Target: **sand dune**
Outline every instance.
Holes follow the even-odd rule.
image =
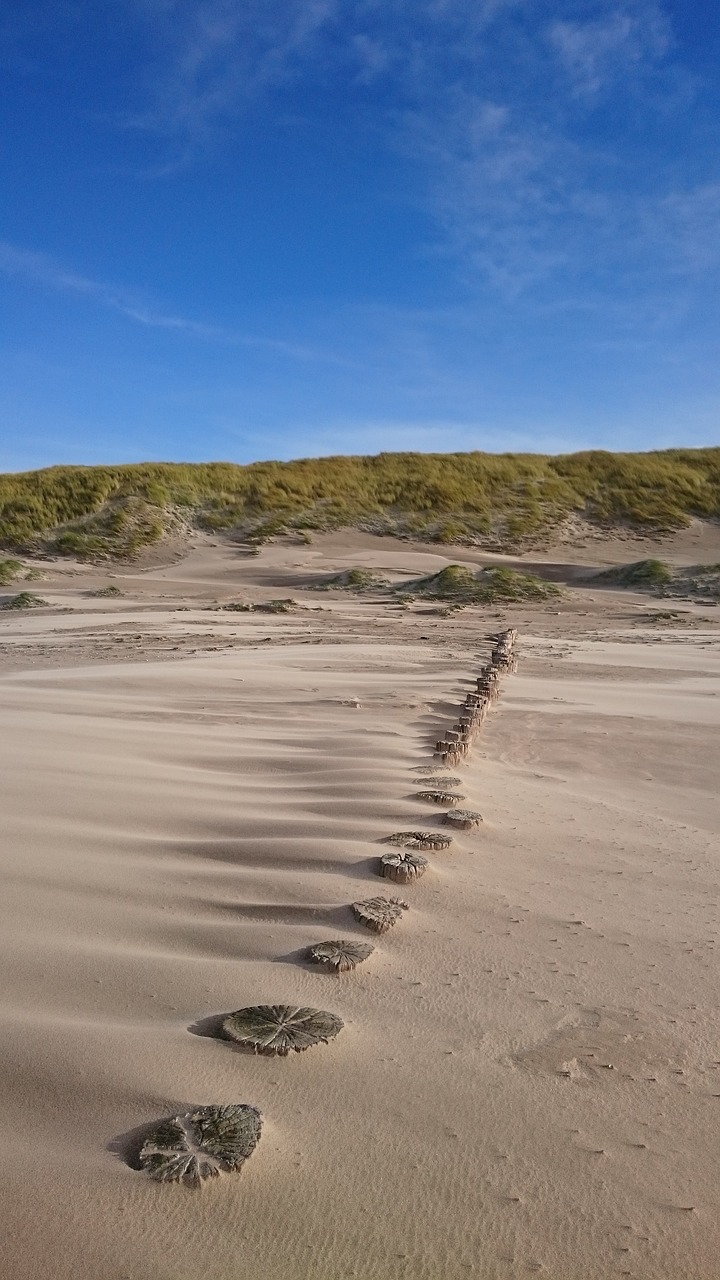
[[[643,620],[653,603],[617,592],[569,598],[559,606],[469,612],[441,622],[420,607],[403,617],[379,601],[316,597],[302,583],[292,592],[307,608],[292,617],[208,613],[202,606],[219,593],[281,594],[271,582],[308,574],[303,550],[275,546],[245,565],[226,548],[202,547],[181,565],[121,578],[125,597],[109,604],[83,595],[104,578],[94,569],[47,577],[48,612],[0,619],[2,960],[0,1125],[4,1170],[2,1274],[13,1280],[385,1280],[546,1275],[555,1280],[599,1280],[612,1275],[681,1280],[716,1274],[720,1055],[717,1012],[720,647],[716,620],[688,605],[686,629],[654,630]],[[381,840],[395,830],[441,827],[442,813],[417,801],[418,773],[488,650],[488,632],[522,624],[521,659],[461,776],[461,790],[485,821],[435,854],[422,880],[401,888],[378,878]],[[196,1191],[156,1184],[134,1167],[144,1126],[199,1104],[249,1102],[265,1114],[264,1138],[243,1170]],[[287,1059],[256,1058],[215,1035],[222,1014],[259,1002],[311,1005],[337,1013],[346,1025],[336,1040]],[[373,941],[373,955],[351,975],[332,976],[306,963],[307,946],[340,935]],[[352,918],[350,902],[399,889],[411,908],[387,935],[370,935]],[[376,561],[412,572],[442,567],[390,543]],[[321,556],[324,569],[370,562],[363,538]],[[122,634],[138,637],[118,655],[113,642]]]

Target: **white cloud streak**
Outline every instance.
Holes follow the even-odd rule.
[[[663,0],[560,0],[550,7],[526,0],[218,0],[131,0],[131,12],[140,18],[151,54],[134,89],[137,105],[123,117],[123,124],[159,139],[161,159],[143,169],[144,176],[173,175],[245,122],[250,109],[280,114],[297,90],[296,109],[312,117],[314,89],[340,82],[344,122],[369,123],[384,147],[401,153],[410,175],[405,196],[431,214],[439,233],[433,250],[454,260],[467,286],[488,285],[507,302],[540,288],[572,288],[606,272],[615,289],[640,274],[693,272],[716,258],[702,243],[720,230],[712,180],[694,174],[684,185],[680,163],[673,174],[647,149],[655,127],[662,145],[662,123],[682,97],[691,106],[694,87],[679,58]],[[89,293],[140,322],[212,337],[204,326],[146,309],[116,291],[87,283],[64,286]],[[610,105],[610,127],[597,115]]]
[[[583,21],[556,21],[549,26],[548,38],[561,66],[568,76],[574,91],[579,96],[592,97],[615,84],[622,78],[641,76],[656,65],[668,52],[671,42],[668,20],[655,5],[648,5],[633,13],[619,7],[594,19]]]
[[[336,356],[289,341],[242,333],[222,326],[203,323],[180,315],[165,312],[147,304],[136,294],[81,275],[67,269],[47,255],[0,241],[0,273],[42,286],[57,292],[80,296],[147,328],[169,331],[205,342],[227,346],[265,349],[296,360],[318,360],[331,363],[338,363]]]
[[[466,282],[484,281],[509,302],[552,281],[570,283],[598,269],[600,254],[612,270],[638,271],[641,259],[655,253],[658,269],[675,271],[692,270],[699,259],[700,221],[709,232],[714,218],[712,198],[668,188],[662,175],[652,175],[632,138],[612,149],[582,132],[587,116],[612,100],[631,116],[654,117],[676,99],[684,75],[675,55],[670,22],[660,0],[589,0],[580,13],[572,0],[559,0],[553,17],[525,0],[357,0],[349,6],[333,0],[137,0],[164,42],[154,74],[151,104],[132,123],[177,139],[181,149],[169,169],[183,163],[215,133],[238,121],[249,104],[300,85],[306,92],[341,71],[345,78],[344,110],[369,113],[386,146],[399,150],[416,173],[415,199],[431,212],[441,235],[436,247],[459,263]],[[642,187],[634,169],[640,160],[647,170]]]
[[[335,16],[338,0],[218,0],[169,0],[161,5],[137,0],[137,7],[155,35],[158,53],[145,75],[146,107],[126,117],[126,125],[180,140],[188,154],[211,137],[214,131],[262,94],[300,73],[304,64],[312,57],[317,37]]]

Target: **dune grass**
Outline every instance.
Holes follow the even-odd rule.
[[[40,597],[30,592],[23,592],[9,598],[0,606],[4,610],[26,610],[43,607],[48,607],[48,602]]]
[[[671,567],[663,561],[652,558],[615,567],[593,575],[593,581],[611,584],[643,590],[654,590],[662,587],[671,581],[673,574]]]
[[[712,599],[720,599],[720,564],[712,563],[674,568],[665,562],[657,559],[647,559],[626,565],[618,566],[594,575],[590,581],[650,592],[656,595],[686,598],[700,595]]]
[[[0,585],[8,585],[17,579],[21,574],[23,570],[23,565],[21,561],[14,559],[2,559],[0,562]]]
[[[455,608],[473,604],[513,603],[544,600],[558,595],[562,592],[558,586],[534,575],[503,567],[485,569],[476,573],[466,565],[448,565],[437,573],[403,585],[397,589],[405,597],[432,597]]]
[[[360,593],[362,592],[381,589],[389,585],[387,578],[372,569],[360,567],[355,567],[329,576],[314,586],[314,590],[330,590],[337,589]]]
[[[97,559],[109,556],[132,557],[182,522],[212,531],[225,530],[256,546],[287,531],[327,530],[345,526],[445,543],[461,542],[518,548],[536,544],[574,512],[602,524],[666,531],[681,527],[693,516],[720,518],[720,448],[668,450],[641,454],[614,454],[596,451],[553,457],[525,454],[452,454],[386,453],[371,457],[333,457],[289,462],[182,464],[152,463],[88,468],[59,466],[40,471],[0,476],[0,546]]]

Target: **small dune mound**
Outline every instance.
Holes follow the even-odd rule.
[[[433,803],[439,805],[455,805],[466,798],[464,795],[443,790],[428,790],[416,793],[418,798],[429,803]]]
[[[702,598],[709,603],[714,603],[720,600],[720,563],[706,563],[679,569],[674,573],[671,581],[665,583],[658,593],[663,596],[670,596],[690,600]]]
[[[615,567],[593,575],[591,581],[601,583],[606,583],[641,590],[654,590],[664,587],[672,580],[673,574],[671,567],[664,561],[650,558],[645,560]]]
[[[562,589],[557,584],[533,574],[502,567],[498,567],[483,571],[479,578],[484,603],[516,603],[541,601],[562,595]]]
[[[332,575],[316,585],[315,590],[330,590],[337,589],[358,592],[364,592],[386,588],[389,584],[388,579],[371,569],[362,567],[355,567]]]
[[[437,776],[433,775],[428,781],[432,787],[443,790],[456,787],[461,785],[461,779],[453,776]]]
[[[720,597],[720,563],[709,563],[692,566],[678,573],[678,584],[682,589],[691,593],[701,593]]]
[[[435,574],[430,575],[402,585],[400,589],[403,593],[409,592],[416,595],[432,596],[442,600],[466,600],[470,602],[477,597],[478,582],[475,574],[467,566],[455,564],[447,566]]]
[[[26,610],[43,607],[49,607],[47,601],[40,597],[30,592],[22,592],[17,595],[9,598],[0,607],[5,610]]]
[[[334,1014],[312,1008],[285,1005],[246,1007],[225,1018],[222,1025],[224,1036],[245,1047],[252,1047],[256,1053],[287,1056],[291,1050],[299,1052],[319,1043],[326,1043],[340,1032],[344,1025],[342,1020]]]
[[[390,899],[382,896],[378,896],[352,904],[352,910],[359,922],[372,931],[379,933],[385,932],[395,925],[402,915],[403,911],[409,909],[408,904],[397,898]]]
[[[482,823],[482,816],[479,812],[458,809],[444,814],[444,822],[459,829],[469,829]]]
[[[448,565],[436,574],[403,585],[400,589],[403,594],[434,597],[455,607],[472,604],[510,603],[543,600],[560,594],[560,587],[534,575],[503,567],[484,569],[476,574],[467,565]]]
[[[112,583],[102,588],[89,592],[89,596],[92,598],[114,598],[124,596],[122,590]]]
[[[383,855],[380,861],[380,876],[399,883],[407,883],[422,876],[426,871],[429,861],[420,854],[405,848]]]
[[[139,1157],[141,1168],[159,1182],[182,1182],[197,1189],[205,1179],[219,1176],[222,1172],[237,1172],[253,1152],[260,1138],[262,1125],[261,1113],[254,1107],[244,1104],[231,1104],[223,1106],[207,1106],[164,1120],[146,1136]]]
[[[317,944],[309,949],[309,957],[314,963],[323,965],[337,972],[345,972],[353,970],[357,965],[365,961],[374,951],[372,944],[351,940],[340,939]]]
[[[397,832],[386,838],[386,842],[393,845],[418,850],[442,850],[448,848],[452,842],[452,838],[436,832],[418,831]]]
[[[23,565],[21,561],[14,559],[0,559],[0,585],[8,585],[22,575],[23,569]]]

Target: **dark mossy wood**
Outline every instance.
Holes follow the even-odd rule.
[[[456,810],[447,813],[444,817],[444,821],[450,825],[462,829],[469,829],[482,823],[482,815],[478,812],[466,810]]]
[[[338,939],[317,944],[309,949],[309,959],[314,963],[322,965],[337,972],[345,972],[350,971],[363,962],[373,953],[374,949],[372,944],[354,940]]]
[[[403,912],[408,909],[408,904],[399,899],[379,896],[353,903],[352,910],[359,922],[372,931],[379,933],[386,932],[396,924]]]
[[[261,1113],[255,1108],[245,1104],[231,1104],[223,1106],[207,1106],[164,1120],[146,1136],[139,1156],[140,1166],[156,1180],[163,1182],[181,1182],[196,1188],[206,1179],[219,1176],[223,1172],[236,1172],[253,1152],[260,1138],[262,1123]]]
[[[398,883],[407,883],[422,876],[426,871],[429,861],[420,854],[405,848],[384,855],[380,861],[379,871],[381,876]]]
[[[224,1019],[222,1026],[224,1036],[243,1046],[252,1048],[256,1053],[286,1056],[291,1051],[299,1052],[320,1043],[326,1043],[343,1029],[343,1021],[335,1014],[312,1008],[287,1005],[261,1006],[242,1008]]]
[[[424,851],[429,850],[440,850],[448,848],[452,842],[452,838],[441,833],[422,831],[408,831],[395,833],[386,839],[386,843],[402,847]]]

